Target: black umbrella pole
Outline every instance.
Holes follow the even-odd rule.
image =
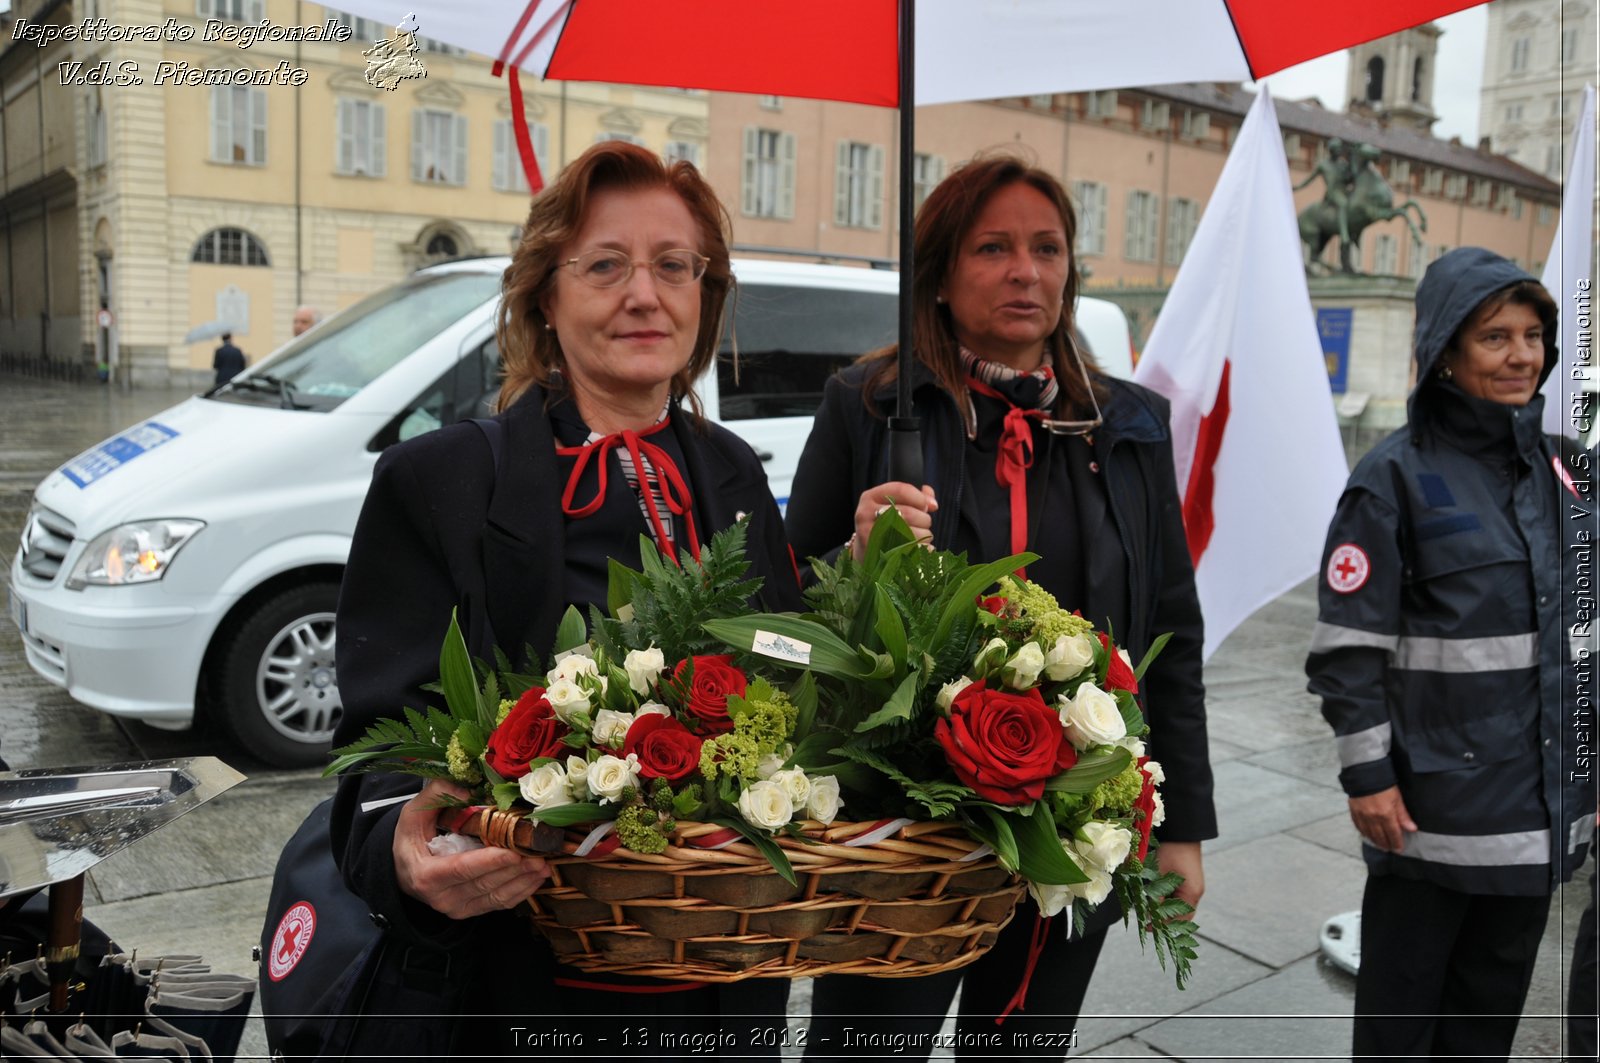
[[[899,254],[899,307],[896,414],[889,419],[889,473],[890,479],[920,486],[923,482],[923,459],[919,419],[914,416],[911,368],[914,362],[913,312],[914,252],[914,206],[913,195],[915,83],[914,74],[914,0],[899,0],[899,73],[900,161],[898,178]]]

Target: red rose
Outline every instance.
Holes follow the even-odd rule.
[[[1000,595],[986,597],[978,596],[977,603],[980,607],[997,616],[1002,615],[1008,603],[1007,599]]]
[[[1138,687],[1137,680],[1131,667],[1111,643],[1107,634],[1100,632],[1098,637],[1108,653],[1109,660],[1105,686],[1108,691],[1125,690],[1131,693],[1137,693]]]
[[[1137,858],[1142,862],[1147,858],[1156,804],[1156,789],[1150,774],[1144,767],[1150,758],[1142,757],[1137,761],[1142,780],[1141,791],[1134,805],[1134,810],[1140,814],[1135,817],[1135,828],[1139,836],[1139,844],[1137,850]]]
[[[570,729],[556,717],[543,688],[533,687],[522,695],[512,710],[489,737],[484,762],[506,780],[514,780],[528,773],[530,761],[541,758],[561,756],[566,749],[563,740]]]
[[[672,783],[680,782],[697,770],[700,760],[702,741],[677,719],[656,713],[647,713],[638,717],[628,730],[622,755],[637,754],[641,779],[663,778]]]
[[[678,694],[684,703],[684,710],[700,724],[703,730],[712,734],[720,734],[732,730],[733,724],[727,713],[727,698],[731,695],[743,696],[747,687],[747,677],[731,665],[731,655],[704,655],[680,661],[674,672]],[[686,689],[681,681],[685,672],[692,667],[692,676]]]
[[[1074,765],[1078,755],[1066,738],[1058,716],[1045,703],[1036,688],[1020,693],[986,689],[984,680],[965,687],[952,703],[949,717],[937,720],[935,734],[957,776],[982,798],[999,804],[1021,805],[1041,798],[1046,780]]]

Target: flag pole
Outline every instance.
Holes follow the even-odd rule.
[[[896,407],[894,416],[889,418],[889,475],[891,479],[919,486],[923,483],[923,461],[919,420],[914,416],[911,371],[915,359],[913,334],[914,228],[914,206],[911,180],[914,162],[914,121],[915,99],[914,56],[914,0],[899,0],[899,136],[900,154],[898,180],[899,254],[899,306]]]

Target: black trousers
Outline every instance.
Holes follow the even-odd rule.
[[[874,978],[850,975],[825,976],[815,980],[807,1043],[807,1058],[891,1056],[903,1062],[929,1058],[929,1038],[939,1031],[959,987],[961,991],[954,1056],[959,1059],[1025,1058],[1031,1060],[1063,1059],[1074,1042],[1077,1021],[1097,959],[1106,938],[1107,927],[1067,939],[1064,916],[1051,921],[1050,933],[1029,982],[1024,1004],[997,1025],[996,1021],[1022,983],[1036,922],[1036,909],[1027,900],[988,953],[966,968],[918,978]]]
[[[1549,895],[1530,897],[1466,894],[1423,881],[1376,875],[1368,877],[1362,908],[1361,958],[1356,990],[1353,1053],[1360,1061],[1441,1058],[1507,1059],[1527,995],[1551,899]]]
[[[1600,1009],[1600,976],[1597,943],[1597,890],[1600,886],[1600,870],[1594,870],[1590,876],[1591,899],[1580,920],[1575,943],[1569,982],[1567,1059],[1575,1061],[1594,1061],[1597,1057],[1597,1013]]]

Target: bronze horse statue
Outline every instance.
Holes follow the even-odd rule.
[[[1362,144],[1356,150],[1359,161],[1354,171],[1354,177],[1346,193],[1346,221],[1349,240],[1340,243],[1340,271],[1346,273],[1357,273],[1353,263],[1359,261],[1360,235],[1370,225],[1398,217],[1404,220],[1415,242],[1422,243],[1422,233],[1426,231],[1426,218],[1419,204],[1410,198],[1395,207],[1393,191],[1373,164],[1381,153],[1370,145]],[[1310,205],[1298,214],[1299,235],[1305,247],[1308,270],[1315,263],[1330,240],[1341,233],[1335,197],[1327,196],[1321,201]],[[1414,222],[1410,211],[1417,215]]]

